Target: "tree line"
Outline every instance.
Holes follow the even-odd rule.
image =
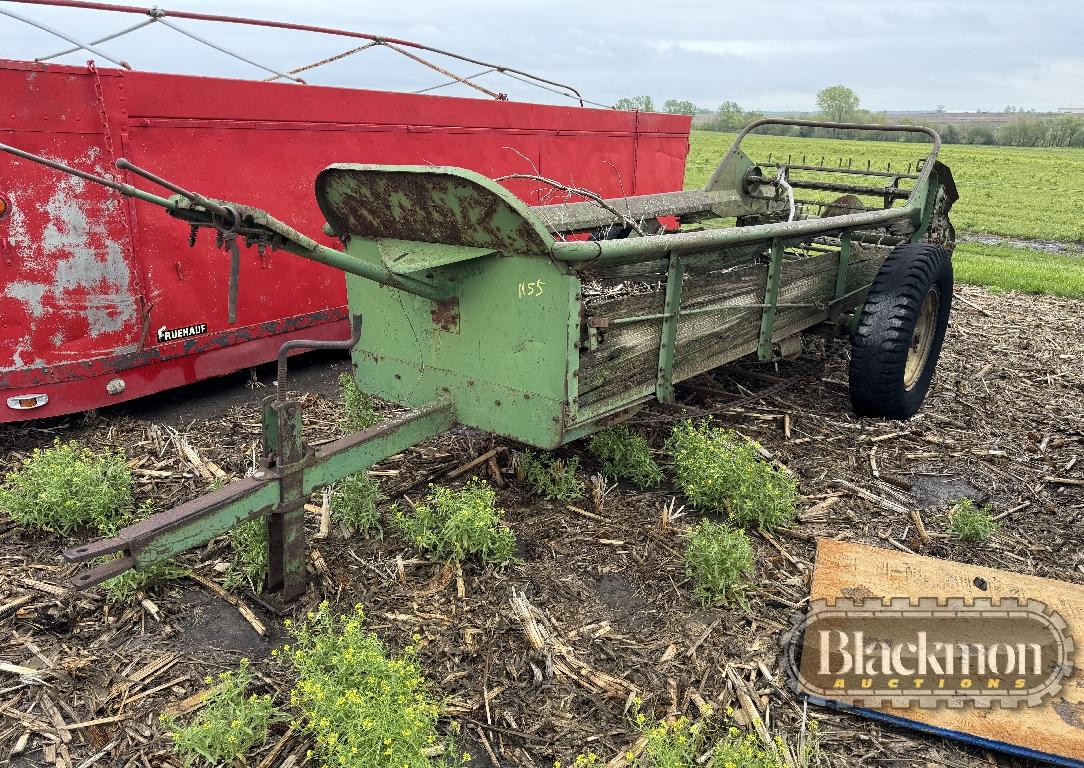
[[[962,127],[948,123],[927,123],[939,133],[945,144],[991,145],[1027,147],[1084,147],[1084,117],[1068,114],[1045,119],[1015,107],[1006,107],[1005,112],[1017,115],[1010,122],[997,126],[981,123]],[[818,113],[807,117],[838,122],[850,122],[872,124],[889,124],[886,112],[875,112],[860,108],[860,99],[854,91],[842,84],[821,89],[817,95]],[[766,115],[756,110],[745,110],[733,101],[725,101],[715,110],[701,109],[690,100],[665,100],[661,112],[691,115],[713,112],[712,118],[695,126],[701,130],[734,132]],[[791,126],[764,126],[757,133],[804,137],[824,137],[889,141],[927,141],[921,134],[891,132],[826,129]],[[619,99],[614,108],[622,110],[657,111],[651,95]],[[902,118],[899,123],[914,125],[916,121]]]

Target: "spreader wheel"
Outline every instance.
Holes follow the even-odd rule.
[[[908,419],[919,410],[927,393],[940,353],[950,315],[953,279],[950,255],[942,246],[928,243],[898,245],[883,263],[869,291],[853,336],[849,376],[850,399],[858,415],[900,419]]]

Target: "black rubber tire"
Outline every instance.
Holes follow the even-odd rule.
[[[950,254],[940,245],[927,243],[900,245],[893,249],[878,272],[867,295],[856,330],[853,335],[849,375],[849,390],[853,409],[858,415],[907,420],[918,411],[924,400],[937,364],[951,312],[953,278]],[[922,333],[916,340],[915,331],[924,303],[932,291],[937,291],[936,317],[928,321],[933,331],[928,352],[917,373],[913,371],[910,387],[906,383],[907,360],[913,343],[924,344]]]

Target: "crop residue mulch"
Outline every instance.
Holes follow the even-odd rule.
[[[311,538],[313,590],[288,611],[296,617],[326,598],[337,606],[365,605],[369,626],[394,651],[421,635],[420,659],[449,722],[457,720],[474,765],[547,766],[590,749],[619,766],[639,737],[625,710],[634,695],[658,716],[731,707],[739,724],[794,736],[803,720],[802,705],[788,689],[778,664],[779,637],[804,607],[816,536],[827,536],[1081,583],[1084,574],[1084,301],[996,294],[968,286],[958,290],[954,318],[930,399],[920,415],[907,423],[856,419],[848,410],[845,356],[834,354],[768,368],[742,364],[701,377],[681,395],[694,412],[716,411],[719,421],[756,440],[801,480],[802,510],[794,527],[769,536],[753,533],[758,571],[749,609],[704,609],[692,601],[683,566],[681,532],[697,515],[686,508],[663,530],[660,510],[678,494],[670,485],[648,493],[621,486],[609,492],[600,510],[587,498],[570,507],[540,500],[517,485],[511,461],[515,449],[474,430],[459,429],[375,467],[386,495],[418,500],[426,488],[481,454],[498,450],[475,470],[504,485],[497,496],[520,542],[519,561],[499,572],[466,563],[459,569],[423,559],[394,536]],[[73,594],[64,585],[74,570],[57,556],[63,541],[0,521],[0,743],[15,766],[178,766],[157,715],[197,709],[206,676],[251,657],[261,686],[285,703],[292,677],[269,651],[289,639],[282,620],[250,592],[231,596],[219,587],[229,550],[222,538],[181,558],[196,574],[129,606],[108,606],[97,593]],[[29,449],[63,436],[126,451],[141,497],[166,509],[250,468],[260,426],[255,406],[236,406],[212,420],[178,428],[117,414],[0,431],[0,467],[11,469]],[[809,710],[820,725],[823,753],[835,764],[894,766],[1009,764],[1008,759],[833,712]],[[993,506],[1002,528],[986,545],[961,545],[945,535],[949,502],[964,495]],[[249,766],[302,766],[309,742],[283,723]],[[306,438],[313,443],[337,436],[337,402],[306,394]],[[659,448],[666,438],[668,410],[643,413],[640,426]],[[769,378],[795,376],[801,377],[782,387]],[[309,534],[316,537],[321,515],[313,514]],[[772,394],[758,402],[749,395],[768,388]]]

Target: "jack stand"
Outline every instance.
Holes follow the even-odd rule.
[[[281,593],[282,600],[289,602],[303,594],[307,586],[306,559],[306,544],[304,530],[304,505],[306,500],[303,484],[307,453],[301,436],[302,412],[300,402],[281,399],[274,395],[263,402],[263,456],[265,468],[278,475],[279,502],[267,516],[268,558],[267,590]]]

